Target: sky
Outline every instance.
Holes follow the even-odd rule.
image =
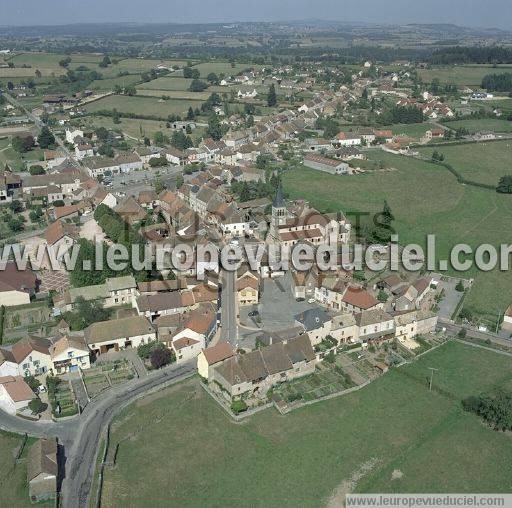
[[[316,19],[398,24],[413,23],[451,23],[463,26],[507,29],[512,31],[512,0],[506,0],[225,0],[13,0],[0,0],[0,25],[52,25],[73,23],[122,22],[194,23],[248,21],[282,21]]]

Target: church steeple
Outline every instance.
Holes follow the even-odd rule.
[[[287,214],[285,199],[284,200],[282,185],[280,180],[278,186],[272,205],[272,216],[270,232],[271,236],[275,239],[279,239],[279,226],[284,224],[286,222]]]
[[[279,181],[278,187],[274,198],[273,205],[271,205],[275,208],[283,208],[285,205],[281,181]]]

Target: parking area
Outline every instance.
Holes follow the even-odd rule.
[[[438,281],[438,286],[440,290],[444,291],[444,297],[439,303],[439,310],[438,314],[440,319],[451,320],[452,316],[456,309],[463,295],[463,294],[455,289],[455,288],[460,279],[442,277],[437,274],[433,274],[434,281]],[[470,285],[469,281],[464,281],[466,287]]]
[[[267,331],[276,331],[291,327],[295,325],[294,316],[308,309],[317,307],[316,303],[310,304],[306,301],[297,301],[294,297],[291,274],[288,272],[285,276],[272,279],[264,279],[262,285],[262,290],[259,304],[255,306],[243,307],[239,309],[240,317],[240,325],[252,328],[261,328]],[[258,311],[258,315],[251,315],[254,311]]]
[[[150,168],[139,171],[135,171],[128,173],[124,173],[116,175],[112,175],[112,182],[108,187],[111,191],[127,193],[125,195],[137,195],[140,191],[153,190],[153,184],[156,178],[160,178],[166,188],[175,189],[176,179],[177,175],[182,171],[182,167],[172,166],[170,165],[158,168]]]

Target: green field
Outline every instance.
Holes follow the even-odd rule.
[[[106,468],[102,502],[105,507],[169,505],[187,507],[212,506],[311,507],[326,506],[329,500],[341,507],[345,483],[366,464],[373,462],[373,469],[351,488],[358,492],[509,492],[511,488],[510,460],[512,441],[506,434],[493,432],[484,426],[476,416],[461,412],[460,403],[461,397],[511,382],[512,364],[509,358],[487,351],[450,342],[405,368],[395,369],[358,392],[300,409],[282,417],[273,408],[253,416],[241,424],[235,424],[194,380],[158,393],[127,408],[112,428],[110,446],[119,445],[116,468]],[[432,393],[428,391],[427,379],[431,365],[439,368]],[[391,481],[391,472],[400,470],[402,478]]]
[[[30,502],[28,490],[26,462],[23,461],[27,454],[29,448],[35,440],[29,439],[21,457],[22,461],[17,464],[15,460],[16,455],[24,440],[23,436],[0,431],[0,484],[2,488],[1,502],[2,506],[10,506],[20,508],[35,506],[38,508],[53,507],[55,503],[50,501],[34,505]]]
[[[165,132],[167,129],[165,121],[146,120],[126,118],[121,118],[119,124],[114,124],[112,118],[106,117],[92,117],[87,120],[91,120],[87,124],[94,128],[101,127],[105,127],[109,129],[119,130],[131,137],[142,138],[140,137],[147,136],[152,138],[155,132],[160,131]]]
[[[207,91],[201,92],[193,92],[185,90],[183,91],[174,91],[151,89],[137,88],[137,95],[140,96],[158,97],[159,98],[164,97],[168,97],[172,99],[197,100],[206,100],[210,97],[211,93]]]
[[[378,128],[382,130],[388,129],[392,131],[394,135],[404,135],[416,138],[420,138],[424,136],[427,130],[434,128],[433,124],[426,123],[400,124],[395,124]]]
[[[369,157],[383,162],[385,167],[397,169],[386,173],[380,171],[345,177],[334,176],[301,167],[289,171],[284,174],[285,189],[292,198],[304,198],[322,211],[367,212],[371,214],[382,210],[383,202],[387,199],[396,218],[394,226],[398,232],[401,244],[416,243],[424,245],[427,234],[435,234],[438,259],[448,259],[451,248],[459,243],[467,243],[474,248],[485,243],[497,246],[507,241],[506,235],[512,216],[512,198],[507,195],[501,195],[489,190],[458,184],[454,176],[445,169],[426,162],[374,150],[369,153]],[[483,273],[475,268],[463,276],[474,277],[476,282],[466,302],[467,306],[495,320],[498,304],[507,307],[512,301],[512,273],[495,271]]]
[[[136,75],[130,75],[112,78],[107,78],[93,81],[88,87],[89,89],[105,91],[113,90],[116,85],[118,85],[122,87],[134,84],[140,82],[140,75],[134,74]]]
[[[121,113],[131,113],[139,115],[145,115],[163,117],[173,114],[181,115],[187,112],[189,107],[200,107],[203,101],[185,100],[172,100],[162,101],[158,98],[139,97],[133,96],[134,97],[116,95],[104,98],[86,105],[85,109],[90,112],[95,112],[101,110],[111,110],[115,108]]]
[[[178,91],[184,91],[189,89],[192,79],[190,79],[179,77],[162,77],[148,82],[140,84],[137,88],[142,88],[148,90],[155,90]]]
[[[481,131],[492,131],[498,133],[512,133],[512,122],[498,118],[484,118],[482,119],[470,119],[450,121],[445,124],[448,128],[454,129],[463,128],[467,129],[471,133],[475,133]]]
[[[501,177],[507,174],[512,174],[512,166],[510,163],[512,156],[512,140],[498,141],[438,147],[438,151],[445,156],[445,161],[450,164],[468,180],[492,185],[496,185]],[[423,148],[418,151],[428,156],[432,155],[433,148]]]
[[[149,71],[157,67],[158,65],[162,64],[170,67],[175,66],[182,67],[187,63],[180,60],[159,60],[153,59],[131,58],[124,59],[119,59],[118,63],[110,65],[106,68],[96,68],[104,77],[117,77],[120,72],[127,72],[131,74],[138,74]]]
[[[257,65],[243,64],[236,63],[233,65],[227,62],[209,62],[205,63],[201,63],[194,66],[195,69],[199,70],[202,78],[206,78],[209,73],[223,74],[228,75],[235,75],[241,72],[252,68],[256,69],[262,67]]]
[[[484,76],[490,74],[498,72],[510,72],[512,67],[503,67],[499,69],[495,69],[491,66],[481,65],[475,65],[471,66],[453,66],[428,69],[419,69],[418,73],[422,80],[428,83],[437,78],[443,84],[466,85],[472,87],[480,87]]]

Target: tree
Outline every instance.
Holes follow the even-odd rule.
[[[169,138],[161,131],[156,131],[153,136],[153,140],[155,145],[159,146],[164,145],[169,143]]]
[[[21,217],[12,217],[8,222],[8,226],[11,231],[11,232],[15,233],[20,232],[23,228],[23,221]]]
[[[18,214],[22,212],[24,208],[23,205],[23,204],[20,200],[14,199],[9,205],[10,210],[15,214]]]
[[[387,302],[389,297],[388,296],[386,292],[382,290],[380,290],[378,294],[377,298],[379,301],[379,302],[383,303]]]
[[[218,115],[212,114],[209,118],[208,122],[207,135],[213,139],[217,141],[221,139],[224,134],[224,129],[219,120]]]
[[[170,142],[172,146],[182,151],[193,146],[192,139],[180,130],[173,131]]]
[[[160,177],[156,177],[154,180],[153,184],[155,192],[158,194],[160,194],[164,189],[165,191],[165,186],[161,178]]]
[[[34,139],[31,135],[23,137],[17,136],[13,138],[11,142],[12,148],[16,151],[20,153],[24,153],[30,151],[34,147],[35,143]]]
[[[41,384],[39,380],[37,380],[34,376],[30,375],[25,377],[24,380],[34,392],[38,389]]]
[[[177,189],[181,188],[181,187],[184,183],[184,178],[182,173],[181,173],[177,175],[176,180],[176,187]]]
[[[206,78],[209,83],[213,85],[218,85],[220,82],[220,80],[216,73],[212,73],[214,72],[208,74],[207,78]]]
[[[142,344],[138,346],[137,351],[137,353],[141,359],[149,359],[151,355],[152,352],[156,349],[161,349],[165,348],[165,346],[162,342],[158,341],[151,341],[153,342],[149,342],[146,344]]]
[[[42,175],[46,173],[44,169],[41,165],[34,165],[30,167],[29,170],[30,175],[34,176],[37,175]]]
[[[71,62],[71,58],[69,56],[64,58],[59,61],[59,66],[64,67],[62,68],[67,68]]]
[[[388,203],[385,200],[382,212],[374,217],[374,225],[371,231],[370,237],[370,241],[380,244],[386,244],[390,242],[391,236],[394,232],[392,226],[392,222],[396,219],[392,213]]]
[[[105,68],[108,67],[109,64],[111,64],[111,61],[108,55],[104,55],[103,59],[102,60],[99,64],[99,67]]]
[[[183,77],[189,79],[199,79],[200,77],[200,71],[191,67],[185,67],[183,70]]]
[[[31,410],[33,414],[38,414],[45,410],[46,409],[46,405],[38,398],[34,398],[29,402],[28,406],[30,410]]]
[[[440,162],[444,161],[444,155],[441,153],[437,151],[434,151],[432,155],[432,161],[436,162]]]
[[[37,207],[35,208],[29,212],[29,216],[30,220],[34,223],[39,221],[42,217],[43,216],[43,212],[41,207]]]
[[[168,348],[156,348],[151,352],[150,359],[151,364],[154,369],[159,369],[172,362],[172,357],[171,353]]]
[[[501,177],[498,184],[495,190],[499,193],[508,194],[512,194],[512,175],[507,175],[502,177]]]
[[[100,141],[104,142],[108,140],[110,136],[108,129],[107,129],[104,127],[98,127],[95,132],[95,133],[97,137]]]
[[[194,92],[202,92],[208,88],[208,84],[198,79],[193,79],[189,87],[189,91]]]
[[[103,308],[103,304],[98,301],[87,301],[81,295],[76,299],[73,312],[64,312],[63,317],[70,326],[73,331],[82,330],[93,323],[108,320],[111,314],[111,310]]]
[[[465,290],[465,288],[462,280],[459,280],[455,287],[456,291],[459,292],[464,292]]]
[[[108,157],[114,157],[114,152],[113,147],[106,143],[103,143],[98,149],[98,154],[101,155]]]
[[[120,116],[120,115],[116,108],[115,107],[112,111],[112,115],[113,121],[114,124],[118,124],[121,123]]]
[[[324,134],[323,133],[324,138],[328,140],[332,139],[340,132],[340,128],[338,124],[334,119],[330,118],[328,119],[327,119],[323,122]]]
[[[187,120],[191,121],[195,119],[195,115],[194,111],[192,107],[189,107],[186,118]]]
[[[55,141],[55,137],[47,126],[43,126],[38,136],[38,143],[40,147],[44,149],[49,148],[49,147],[54,145]]]
[[[267,103],[269,107],[275,107],[277,104],[277,96],[275,86],[274,84],[271,84],[268,94],[267,99]]]

